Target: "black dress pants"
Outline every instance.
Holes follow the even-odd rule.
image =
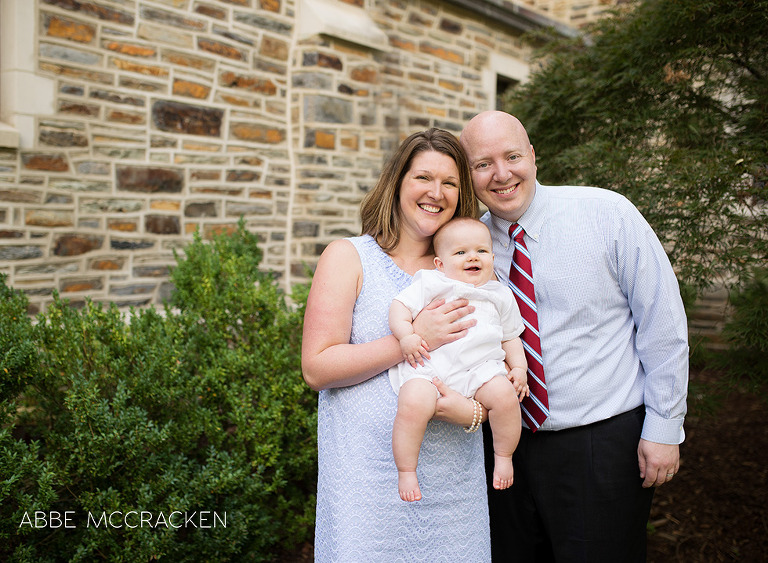
[[[500,492],[492,488],[493,455],[491,433],[487,423],[484,428],[486,469],[488,482],[492,553],[493,563],[557,562],[562,563],[611,563],[641,562],[646,560],[646,531],[654,490],[641,488],[637,451],[644,418],[644,406],[590,425],[559,431],[540,431],[533,433],[523,427],[520,443],[514,455],[514,485]]]

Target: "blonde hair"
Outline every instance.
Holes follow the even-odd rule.
[[[455,161],[459,174],[459,194],[457,208],[453,217],[476,217],[478,213],[478,206],[472,187],[470,171],[467,159],[456,137],[447,131],[435,128],[415,133],[404,140],[386,164],[375,187],[366,195],[361,204],[362,234],[368,234],[375,238],[386,253],[392,251],[399,242],[401,221],[400,210],[400,189],[402,181],[415,156],[424,151],[434,151],[447,155]]]

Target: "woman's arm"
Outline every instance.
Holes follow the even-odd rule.
[[[316,390],[353,385],[364,381],[401,361],[402,355],[398,340],[392,335],[362,344],[350,344],[353,308],[362,286],[362,267],[358,253],[349,241],[339,240],[330,244],[322,254],[313,278],[305,312],[302,348],[302,367],[304,378],[308,385]]]

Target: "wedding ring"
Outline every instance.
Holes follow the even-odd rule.
[[[666,475],[667,477],[671,477],[675,475],[674,473],[667,473]]]

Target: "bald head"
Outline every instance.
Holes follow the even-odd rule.
[[[460,143],[469,161],[475,195],[486,205],[493,214],[515,223],[527,209],[533,199],[536,189],[536,173],[535,154],[524,126],[516,117],[501,111],[488,111],[478,114],[469,121],[460,136]]]
[[[503,130],[515,135],[521,137],[525,144],[531,145],[526,131],[520,120],[508,113],[495,110],[482,112],[470,119],[460,135],[460,143],[467,154],[479,143],[483,143],[483,132]]]

